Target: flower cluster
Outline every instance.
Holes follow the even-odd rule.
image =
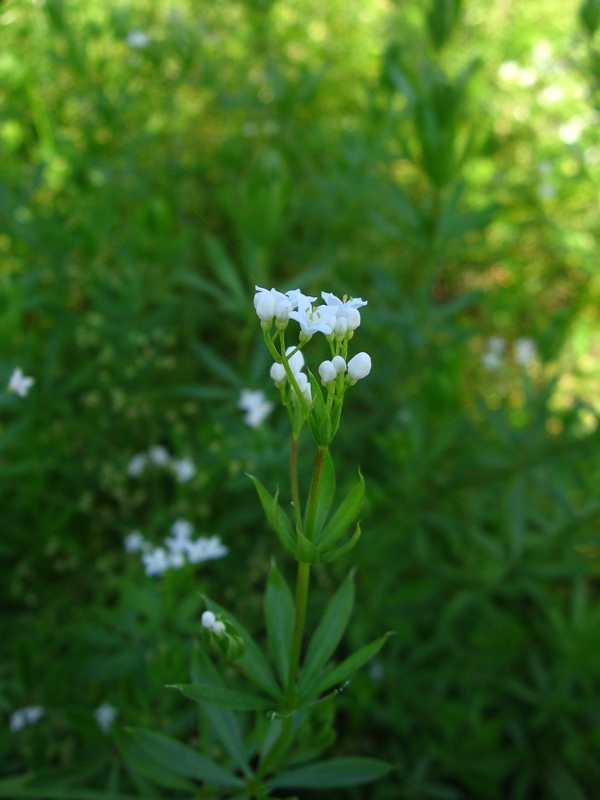
[[[209,611],[205,611],[202,615],[201,621],[203,627],[211,631],[218,636],[222,635],[225,631],[225,624],[221,621],[217,620],[213,612]]]
[[[274,407],[273,403],[267,400],[264,394],[261,390],[257,390],[243,389],[238,402],[238,407],[245,412],[244,422],[251,428],[257,428],[272,411]]]
[[[11,715],[9,725],[11,732],[18,732],[26,727],[34,724],[44,716],[45,710],[40,706],[29,706],[17,710]]]
[[[25,376],[21,368],[18,367],[14,369],[9,380],[8,387],[8,391],[16,394],[21,397],[26,397],[30,389],[35,381],[33,377]]]
[[[147,452],[139,453],[132,457],[127,467],[127,472],[128,476],[133,478],[138,477],[144,472],[149,464],[172,471],[178,483],[184,483],[190,480],[194,477],[196,470],[195,466],[190,458],[173,459],[167,449],[161,445],[153,445]]]
[[[219,559],[228,554],[228,548],[223,545],[219,536],[201,537],[192,541],[193,526],[188,520],[178,519],[173,524],[170,530],[170,536],[166,537],[162,546],[157,547],[147,541],[139,531],[132,531],[125,539],[125,548],[128,553],[140,552],[146,574],[150,576],[160,576],[170,569],[183,567],[185,563],[196,564],[209,560]]]

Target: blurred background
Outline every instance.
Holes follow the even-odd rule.
[[[382,757],[397,765],[389,779],[338,796],[379,800],[595,800],[600,784],[600,460],[598,422],[600,375],[600,278],[596,252],[600,179],[600,0],[496,0],[6,0],[0,6],[0,581],[0,797],[41,797],[184,797],[175,787],[158,786],[114,744],[118,726],[142,725],[194,744],[203,741],[195,705],[164,685],[186,682],[205,592],[233,611],[261,638],[262,590],[273,552],[290,579],[294,571],[264,519],[246,471],[270,486],[286,485],[288,421],[268,374],[270,362],[252,304],[254,285],[367,298],[355,347],[372,355],[374,371],[349,394],[333,452],[342,492],[361,468],[367,483],[362,539],[352,555],[316,570],[308,621],[314,626],[325,601],[356,562],[358,603],[341,654],[393,629],[397,633],[336,702],[339,736],[329,753]],[[167,568],[146,557],[182,521],[199,537],[219,537],[228,555]],[[265,392],[262,420],[247,416],[238,405],[243,389]],[[4,391],[17,366],[36,381],[26,397]],[[313,449],[307,435],[301,453],[307,475]]]

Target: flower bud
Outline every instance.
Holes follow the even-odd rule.
[[[291,346],[286,349],[286,354],[288,357],[289,365],[295,376],[300,372],[303,367],[305,362],[304,357],[301,351],[296,352],[290,359],[289,354],[293,352],[296,348],[293,346]]]
[[[216,620],[215,616],[213,612],[206,610],[202,615],[201,619],[203,627],[210,629],[212,629],[215,624]]]
[[[333,363],[329,360],[325,360],[319,366],[318,370],[321,380],[324,385],[333,382],[337,377],[338,373]]]
[[[289,314],[292,309],[292,303],[288,300],[284,300],[277,303],[275,311],[275,317],[278,322],[287,322],[289,319]]]
[[[221,621],[216,621],[212,626],[212,632],[218,636],[222,635],[225,631],[225,624]]]
[[[348,363],[347,367],[348,371],[348,376],[353,380],[359,380],[367,376],[371,370],[371,357],[365,352],[360,352],[353,357]]]
[[[338,375],[344,373],[346,370],[346,362],[342,356],[337,355],[333,358],[331,362],[335,369]]]
[[[337,319],[335,324],[334,331],[337,337],[342,338],[345,336],[348,330],[348,322],[345,317],[341,317]]]
[[[256,293],[254,297],[254,306],[258,316],[261,321],[272,321],[275,315],[276,307],[276,302],[274,297],[268,292],[262,291]]]
[[[360,313],[357,309],[353,308],[347,308],[345,311],[346,320],[347,320],[348,329],[353,331],[358,328],[361,322],[361,318]]]
[[[276,385],[280,385],[284,381],[286,377],[286,373],[283,364],[273,363],[270,370],[270,376]]]

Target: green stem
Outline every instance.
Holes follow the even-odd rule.
[[[298,438],[292,437],[291,451],[290,456],[290,478],[293,506],[295,523],[297,529],[301,529],[302,525],[301,520],[301,510],[299,492],[297,466],[297,452]]]

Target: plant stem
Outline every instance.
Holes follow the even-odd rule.
[[[293,702],[295,690],[296,677],[299,665],[302,641],[304,629],[310,572],[310,564],[301,562],[298,565],[296,592],[295,621],[292,648],[288,678],[288,682],[286,698],[289,702]]]
[[[297,529],[301,529],[302,525],[301,518],[301,510],[299,492],[297,466],[297,450],[298,440],[296,437],[292,437],[290,460],[290,480],[295,523]]]
[[[318,502],[319,489],[325,455],[327,447],[319,446],[317,451],[310,492],[306,514],[305,527],[304,534],[307,539],[311,540],[313,532]]]

